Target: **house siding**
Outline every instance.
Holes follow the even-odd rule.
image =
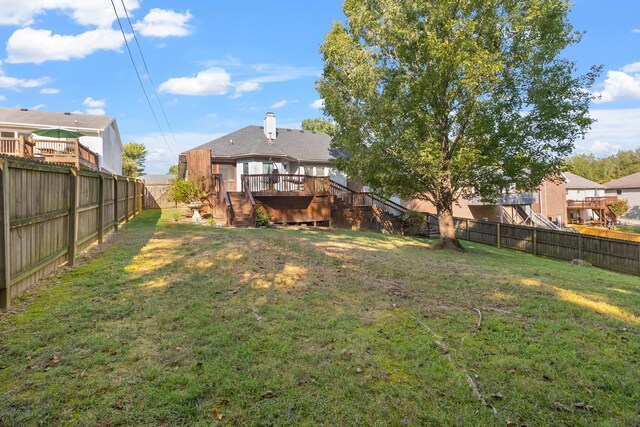
[[[606,190],[606,196],[615,196],[619,198],[625,199],[628,203],[630,207],[636,206],[640,206],[640,188],[630,188],[620,189],[621,193],[622,194],[618,194],[618,189],[611,188]]]

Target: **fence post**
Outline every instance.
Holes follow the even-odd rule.
[[[134,189],[133,187],[134,192],[133,197],[133,216],[136,216],[137,214],[138,202],[138,194],[137,183],[135,179],[133,181],[134,185]]]
[[[497,223],[497,248],[501,248],[501,224],[499,223]]]
[[[98,235],[98,243],[101,244],[103,243],[104,231],[104,177],[101,173],[98,176],[98,231],[97,229]]]
[[[77,218],[78,214],[77,203],[77,194],[78,186],[77,169],[73,168],[70,168],[69,173],[70,180],[69,191],[69,218],[68,222],[69,230],[68,252],[67,257],[67,263],[69,266],[73,266],[75,261],[76,253],[77,229]]]
[[[638,243],[638,273],[640,276],[640,243]]]
[[[0,228],[0,248],[1,252],[0,259],[0,308],[8,309],[10,306],[11,283],[10,278],[10,240],[9,189],[8,183],[9,179],[9,168],[6,159],[0,159]]]
[[[580,234],[578,234],[578,259],[582,259],[582,254],[583,250],[582,248],[583,244],[582,235]]]
[[[469,241],[470,241],[470,235],[469,224],[469,220],[467,219],[465,219],[466,236],[466,240]]]
[[[129,219],[129,178],[125,178],[125,202],[124,206],[125,214],[125,222],[128,223]]]
[[[113,205],[114,211],[114,232],[118,232],[119,219],[118,214],[118,201],[119,197],[118,190],[118,179],[116,175],[112,175],[113,179],[114,188],[113,189],[114,201]]]
[[[533,253],[535,257],[537,254],[537,230],[535,226],[531,229],[533,229]]]

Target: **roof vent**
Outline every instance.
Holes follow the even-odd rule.
[[[64,112],[64,115],[71,115],[71,113],[69,112]]]
[[[30,111],[26,108],[21,108],[20,111]]]

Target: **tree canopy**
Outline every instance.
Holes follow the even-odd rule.
[[[566,160],[566,170],[588,179],[599,183],[603,183],[635,173],[640,172],[640,147],[634,150],[620,151],[615,154],[601,158],[597,157],[593,154],[577,154],[571,157]]]
[[[179,166],[180,165],[176,164],[170,167],[168,171],[168,174],[177,176],[179,172]]]
[[[511,183],[523,188],[535,188],[548,175],[560,170],[563,159],[572,151],[574,140],[582,137],[592,122],[587,110],[592,96],[587,90],[600,71],[594,67],[584,75],[577,75],[576,63],[559,56],[563,50],[581,38],[568,22],[569,1],[560,0],[344,0],[346,24],[335,22],[320,49],[325,63],[317,88],[325,103],[325,113],[336,122],[333,145],[349,154],[337,160],[338,167],[383,194],[397,194],[406,199],[416,198],[431,201],[439,213],[441,247],[458,248],[452,221],[452,204],[473,190],[486,199],[494,198]]]
[[[318,131],[323,132],[329,135],[333,135],[336,127],[334,123],[329,120],[321,118],[309,118],[307,119],[303,119],[302,124],[302,129],[306,131]]]
[[[144,165],[146,160],[147,150],[143,143],[131,142],[123,145],[124,151],[122,157],[122,163],[123,175],[133,177],[140,176],[144,170]]]

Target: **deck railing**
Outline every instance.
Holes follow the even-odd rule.
[[[305,175],[273,174],[251,174],[247,175],[243,175],[243,192],[245,188],[255,196],[326,196],[330,194],[330,178]]]
[[[231,205],[227,191],[224,182],[224,180],[221,174],[217,174],[212,176],[213,182],[213,190],[217,197],[218,204],[220,208],[223,211],[226,225],[231,225],[233,221],[232,220],[232,214]]]
[[[98,154],[87,148],[77,140],[34,139],[33,140],[35,154],[43,156],[51,162],[70,163],[74,163],[78,166],[83,165],[93,169],[98,169]]]
[[[20,136],[16,138],[8,137],[4,137],[0,138],[0,153],[5,154],[21,157],[33,157],[33,143],[27,140],[25,140],[23,136]]]
[[[605,196],[603,197],[587,197],[583,200],[567,200],[567,208],[586,209],[605,209],[606,207],[616,203],[618,198],[615,196]]]
[[[331,194],[335,197],[343,201],[345,204],[357,207],[361,207],[372,206],[388,214],[399,217],[403,215],[407,210],[406,208],[399,204],[387,199],[378,196],[372,193],[366,192],[357,192],[332,180],[331,182]]]

